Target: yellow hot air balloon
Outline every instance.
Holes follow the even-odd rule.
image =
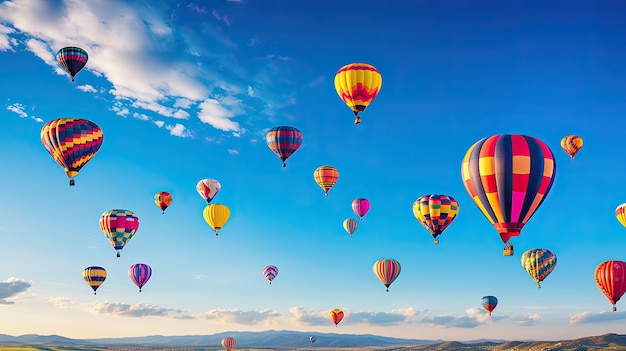
[[[374,66],[363,63],[353,63],[344,66],[337,71],[334,81],[336,91],[342,100],[353,112],[356,117],[354,124],[360,124],[359,112],[364,111],[369,104],[373,101],[379,92],[382,85],[382,77],[380,73]]]
[[[210,227],[215,230],[215,235],[217,236],[220,229],[226,224],[229,219],[230,215],[230,211],[228,207],[222,204],[210,204],[205,207],[203,212],[203,216],[205,220]]]
[[[622,203],[624,204],[620,204],[616,209],[615,212],[617,220],[625,227],[626,227],[626,203]]]
[[[562,148],[570,157],[573,161],[575,155],[579,152],[583,145],[583,139],[576,135],[569,135],[562,138],[561,143]]]
[[[324,165],[317,168],[314,172],[314,178],[317,184],[324,190],[325,196],[328,196],[328,191],[335,185],[338,180],[339,174],[338,170],[334,166]]]

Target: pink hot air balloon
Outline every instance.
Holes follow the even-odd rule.
[[[137,263],[130,266],[128,273],[130,278],[134,284],[138,286],[140,293],[143,286],[147,283],[151,276],[152,270],[150,266],[146,264],[141,263]]]
[[[370,201],[364,198],[358,198],[352,201],[352,208],[355,214],[360,217],[361,221],[365,215],[369,210],[370,208]]]
[[[264,276],[269,282],[271,284],[273,280],[274,280],[278,273],[278,269],[276,266],[272,265],[266,265],[262,270],[262,272]]]
[[[234,338],[230,337],[226,337],[222,339],[222,345],[225,350],[228,351],[234,350],[235,344],[236,346],[236,341]]]

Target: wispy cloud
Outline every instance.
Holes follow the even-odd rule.
[[[21,118],[30,118],[40,123],[43,122],[43,119],[33,116],[29,115],[25,110],[25,106],[19,103],[14,103],[7,106],[7,110],[8,110],[16,114]]]
[[[3,25],[0,25],[0,51],[5,51],[12,50],[12,47],[17,45],[17,40],[13,39],[8,36],[8,34],[12,33],[15,31],[11,28],[7,27]]]
[[[192,137],[192,133],[188,131],[184,125],[178,123],[174,125],[167,125],[165,129],[169,130],[171,135],[183,138]]]
[[[584,312],[576,314],[570,315],[569,320],[570,324],[578,324],[601,323],[610,321],[621,320],[626,319],[626,312],[622,311],[618,312],[604,312],[598,313]]]
[[[226,24],[230,26],[230,21],[227,15],[223,15],[222,17],[216,9],[213,9],[212,14],[217,20],[222,21]]]
[[[201,7],[198,5],[194,3],[190,3],[186,6],[189,8],[193,10],[202,15],[207,13],[207,11],[205,8]]]
[[[14,300],[22,294],[26,292],[33,284],[23,279],[12,277],[7,280],[0,283],[0,304],[15,304]]]
[[[229,154],[234,155],[238,155],[239,153],[239,151],[235,149],[229,149],[227,150]]]
[[[84,92],[87,92],[94,93],[98,91],[92,86],[88,84],[83,84],[85,85],[80,85],[76,87],[78,89]]]

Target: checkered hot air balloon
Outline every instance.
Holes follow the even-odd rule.
[[[99,221],[100,227],[102,231],[117,252],[117,257],[121,257],[119,250],[122,250],[126,244],[135,234],[139,226],[139,219],[132,211],[121,209],[115,209],[104,212],[101,216]]]
[[[463,160],[461,170],[464,186],[472,199],[483,214],[496,229],[505,245],[512,236],[518,236],[524,226],[544,201],[550,190],[554,181],[556,173],[556,164],[553,153],[545,143],[535,137],[511,134],[491,136],[480,140],[470,147]]]
[[[579,152],[583,145],[583,139],[576,135],[569,135],[562,138],[561,143],[562,148],[570,157],[573,160],[576,154]]]
[[[262,273],[263,275],[269,282],[271,284],[273,280],[274,280],[278,273],[278,268],[275,266],[271,265],[267,265],[262,269]]]
[[[226,337],[222,339],[221,343],[223,347],[226,351],[233,351],[236,344],[236,340],[234,338],[230,337]]]
[[[325,196],[328,196],[328,191],[337,183],[339,175],[338,171],[334,166],[324,165],[317,168],[314,172],[314,178],[317,184],[324,190]]]
[[[413,214],[423,227],[427,229],[434,239],[435,244],[439,243],[437,237],[442,234],[445,229],[449,226],[456,217],[459,211],[459,206],[457,201],[450,196],[444,195],[433,195],[435,194],[422,196],[415,201],[412,208],[413,210]]]
[[[43,145],[56,162],[63,168],[70,180],[70,187],[75,184],[74,177],[77,176],[82,167],[93,158],[100,148],[103,141],[103,134],[100,127],[91,121],[79,118],[59,118],[46,123],[42,128],[40,135],[41,139]]]
[[[389,258],[385,258],[375,262],[373,266],[373,271],[376,276],[386,288],[387,293],[389,291],[389,287],[396,279],[400,275],[401,267],[399,262],[393,259]]]
[[[336,74],[334,81],[336,91],[341,99],[353,112],[356,117],[354,123],[358,125],[361,121],[359,113],[365,110],[368,105],[377,97],[382,85],[382,77],[379,71],[373,65],[362,63],[353,63],[341,67]]]
[[[71,82],[74,82],[74,78],[77,73],[83,69],[86,64],[88,60],[88,56],[87,52],[83,49],[78,47],[65,47],[57,51],[56,55],[56,59],[59,64],[62,68],[65,71],[69,74],[71,78]]]
[[[556,267],[557,259],[556,255],[551,251],[547,249],[530,249],[521,254],[521,264],[524,269],[537,284],[537,288],[541,288],[540,284],[554,269]]]
[[[301,145],[303,140],[303,135],[297,128],[289,126],[278,126],[269,130],[266,134],[266,142],[268,146],[282,161],[282,167],[286,167],[285,161],[294,153],[296,152]]]
[[[96,290],[102,285],[106,278],[107,274],[106,270],[102,267],[96,266],[89,266],[83,270],[83,278],[88,285],[93,289],[95,296],[96,294]]]
[[[609,260],[601,263],[597,266],[594,272],[594,278],[598,287],[607,298],[613,306],[612,310],[616,311],[616,304],[621,298],[626,291],[626,262],[617,260]]]
[[[152,273],[152,269],[149,265],[142,263],[137,263],[129,266],[128,274],[132,282],[139,288],[139,292],[141,292],[142,287],[147,283],[150,278]]]

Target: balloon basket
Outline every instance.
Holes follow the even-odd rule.
[[[512,249],[504,249],[503,252],[503,256],[513,256],[514,254],[514,250]]]

